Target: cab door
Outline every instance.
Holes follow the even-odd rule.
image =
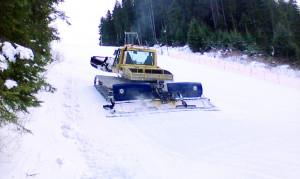
[[[117,72],[120,67],[120,61],[121,57],[120,59],[121,55],[121,49],[117,49],[119,50],[116,50],[114,54],[115,54],[115,57],[114,62],[112,67],[112,71],[115,72]]]

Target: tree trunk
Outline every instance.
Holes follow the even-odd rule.
[[[150,18],[152,27],[153,39],[154,43],[156,43],[157,42],[156,35],[155,23],[153,11],[152,4],[152,0],[148,0],[150,1]]]
[[[257,31],[256,23],[255,19],[253,15],[253,1],[250,1],[250,6],[251,12],[250,10],[251,14],[252,24],[254,25],[254,29]]]
[[[227,24],[224,10],[223,4],[223,0],[221,0],[221,5],[223,17],[224,23],[227,30]]]
[[[236,25],[235,24],[233,15],[231,13],[232,22],[234,31],[235,31],[236,34],[237,32]]]
[[[213,21],[214,25],[215,30],[216,28],[216,22],[214,14],[214,10],[212,2],[212,0],[210,0],[210,2],[211,8]]]
[[[219,16],[220,15],[219,10],[218,4],[217,0],[215,0],[216,6],[217,15]]]

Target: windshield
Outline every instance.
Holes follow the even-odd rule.
[[[154,65],[154,53],[152,52],[136,51],[126,51],[125,56],[126,54],[126,64],[130,64],[147,65]]]

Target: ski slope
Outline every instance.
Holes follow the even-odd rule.
[[[117,118],[105,118],[106,112],[102,107],[106,102],[93,86],[94,75],[105,73],[97,70],[90,66],[89,61],[91,56],[98,55],[112,55],[115,47],[101,47],[97,45],[97,35],[96,28],[99,22],[98,15],[94,21],[85,17],[95,17],[95,11],[90,10],[91,3],[81,4],[80,0],[74,0],[75,6],[82,9],[82,14],[76,16],[75,10],[67,12],[69,16],[73,17],[73,26],[66,28],[61,33],[64,40],[54,47],[63,55],[63,60],[50,66],[46,75],[48,82],[58,89],[55,93],[41,92],[38,96],[44,102],[40,108],[31,109],[31,114],[24,117],[24,125],[34,133],[30,134],[17,135],[9,126],[0,129],[0,179],[26,179],[30,178],[49,179],[72,179],[133,178],[137,179],[198,178],[300,178],[300,90],[227,71],[172,58],[165,55],[159,56],[159,66],[173,72],[176,81],[195,81],[203,83],[204,95],[210,99],[222,111],[200,111],[148,114]],[[94,32],[95,36],[88,36]]]
[[[32,109],[26,127],[32,130],[33,134],[26,134],[13,146],[2,147],[0,163],[0,178],[80,178],[213,178],[300,178],[300,154],[300,90],[210,67],[186,62],[165,56],[159,56],[159,66],[173,72],[176,81],[202,81],[205,96],[210,98],[214,104],[221,108],[221,111],[202,111],[150,114],[117,118],[105,118],[106,112],[101,106],[107,103],[93,86],[93,77],[101,72],[91,67],[89,63],[91,55],[111,55],[115,48],[111,47],[106,47],[66,44],[60,44],[59,50],[64,54],[64,60],[52,66],[48,71],[47,77],[49,82],[57,88],[57,93],[40,92],[39,96],[44,102],[41,108]]]

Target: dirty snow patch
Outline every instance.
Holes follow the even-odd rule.
[[[4,85],[9,89],[13,88],[14,87],[18,86],[17,82],[13,80],[7,79],[9,80],[6,80]]]

